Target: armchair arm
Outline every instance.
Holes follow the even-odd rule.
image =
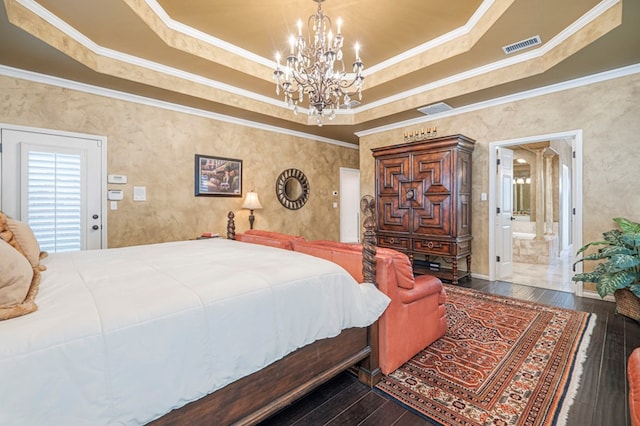
[[[411,289],[398,288],[398,292],[400,296],[400,301],[406,305],[415,301],[433,294],[437,294],[439,296],[443,288],[441,281],[435,277],[427,275],[423,275],[415,277],[415,286]]]
[[[640,425],[640,348],[636,348],[631,354],[628,360],[627,372],[629,387],[629,408],[631,420],[631,425],[634,426]]]

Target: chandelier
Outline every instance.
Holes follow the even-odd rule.
[[[290,51],[282,67],[280,53],[276,54],[277,67],[273,74],[276,82],[276,92],[279,96],[281,89],[284,94],[284,99],[289,108],[296,114],[298,105],[307,97],[309,104],[309,116],[314,117],[319,127],[323,125],[323,117],[334,118],[341,104],[347,108],[351,108],[351,97],[357,95],[360,101],[362,97],[361,91],[364,78],[362,74],[364,67],[359,55],[359,44],[355,43],[355,60],[353,64],[353,79],[348,78],[343,60],[342,50],[344,39],[341,33],[341,18],[337,20],[337,31],[334,36],[331,19],[322,12],[321,5],[324,0],[312,0],[318,3],[317,14],[309,16],[307,26],[308,35],[306,41],[302,34],[302,20],[297,21],[298,37],[291,35],[289,40]]]

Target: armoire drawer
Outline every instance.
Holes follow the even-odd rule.
[[[396,249],[401,251],[405,251],[409,249],[409,239],[405,238],[390,236],[380,235],[378,237],[378,246]]]
[[[426,239],[413,239],[413,250],[424,253],[436,255],[437,254],[447,255],[452,254],[452,244],[449,242],[437,241]]]

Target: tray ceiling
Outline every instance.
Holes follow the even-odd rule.
[[[359,41],[366,70],[362,103],[319,127],[303,113],[294,116],[276,93],[272,75],[275,53],[286,49],[288,34],[294,31],[297,18],[304,20],[318,8],[312,0],[272,0],[268,2],[221,0],[5,0],[0,15],[0,64],[130,93],[356,144],[356,131],[423,116],[417,109],[440,101],[456,107],[633,64],[640,63],[640,25],[640,2],[628,0],[579,0],[558,2],[554,0],[470,0],[462,2],[413,0],[364,2],[353,0],[326,0],[321,4],[326,15],[343,20],[345,63],[353,61],[352,45]],[[535,36],[540,36],[542,44],[507,55],[502,47]]]

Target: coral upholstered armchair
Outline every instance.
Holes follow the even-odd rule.
[[[383,374],[389,374],[444,334],[447,327],[445,312],[446,293],[439,278],[427,275],[414,277],[411,263],[406,255],[391,249],[377,248],[376,259],[376,283],[379,289],[391,298],[391,302],[379,320],[379,352],[380,368]],[[293,242],[294,250],[330,260],[341,265],[359,282],[363,282],[362,267],[362,244],[347,244],[328,241],[317,241],[307,242],[298,240]]]

